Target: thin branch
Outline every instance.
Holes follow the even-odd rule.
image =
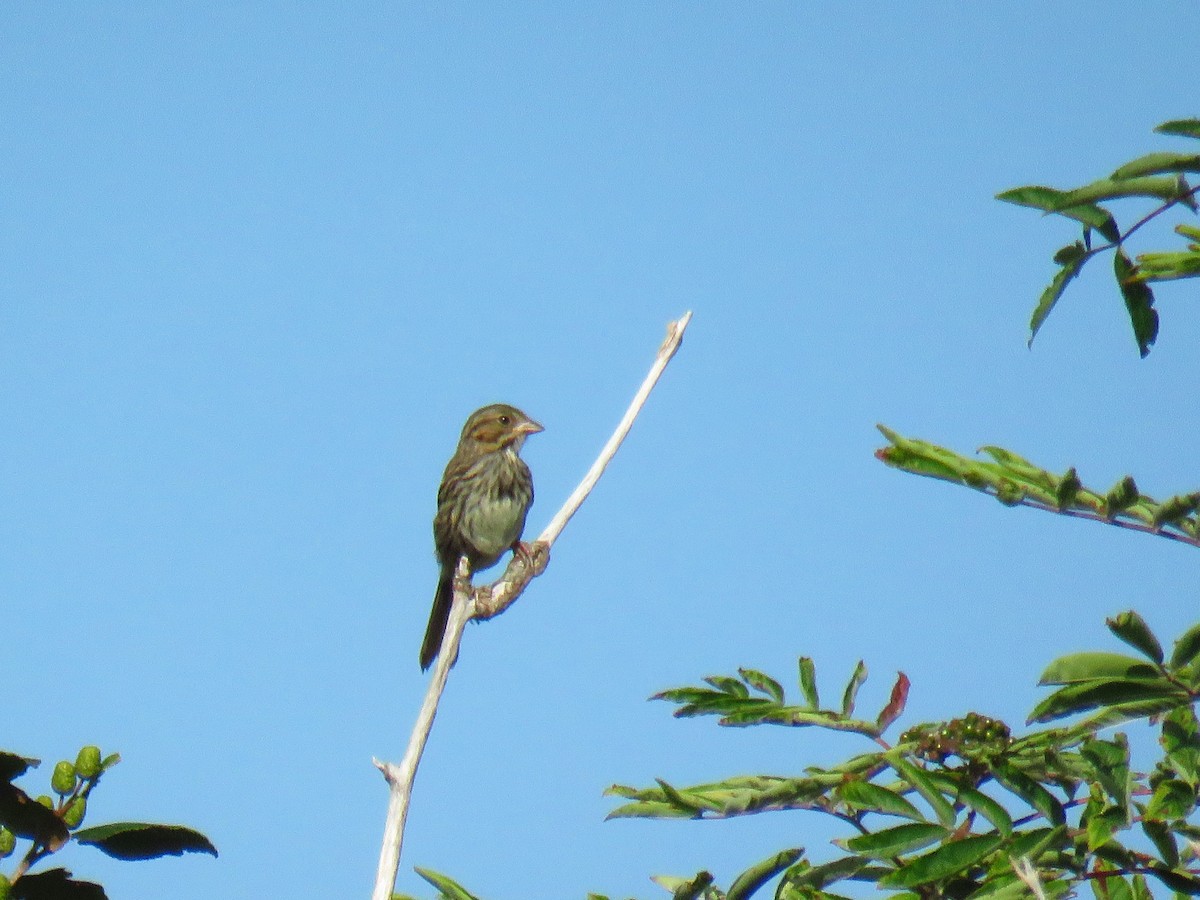
[[[668,326],[668,333],[648,374],[614,433],[587,474],[535,542],[531,545],[528,564],[515,554],[500,579],[490,585],[482,585],[472,590],[465,558],[459,560],[449,621],[427,690],[404,756],[398,765],[374,760],[390,786],[387,818],[372,900],[389,900],[395,885],[411,793],[420,759],[428,739],[449,672],[457,657],[465,624],[470,619],[485,619],[500,614],[517,599],[531,580],[543,571],[548,563],[550,547],[592,490],[624,439],[666,366],[677,351],[692,315],[690,311]]]

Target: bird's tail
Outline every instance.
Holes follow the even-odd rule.
[[[429,667],[439,652],[447,625],[451,608],[453,592],[453,569],[443,566],[440,575],[429,620],[420,653],[420,664],[423,671]]]

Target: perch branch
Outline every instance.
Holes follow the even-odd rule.
[[[514,555],[501,578],[492,584],[471,588],[469,571],[465,557],[459,560],[449,621],[427,690],[405,753],[399,764],[372,760],[389,784],[389,801],[384,835],[372,900],[389,900],[394,890],[411,793],[420,759],[428,739],[450,669],[457,657],[465,624],[470,619],[487,619],[501,613],[517,599],[531,580],[545,570],[551,546],[594,487],[620,446],[665,368],[677,350],[692,315],[690,311],[669,325],[667,335],[650,370],[618,426],[579,485],[532,545],[528,564]]]

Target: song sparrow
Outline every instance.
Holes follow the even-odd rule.
[[[436,553],[441,569],[434,602],[420,654],[421,669],[427,669],[439,651],[450,612],[454,573],[461,555],[467,556],[472,574],[494,565],[507,550],[522,552],[520,540],[534,493],[530,470],[518,455],[526,437],[544,429],[518,409],[505,404],[494,404],[479,409],[466,420],[456,451],[444,471],[437,497],[437,510],[433,524]]]

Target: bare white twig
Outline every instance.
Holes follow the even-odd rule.
[[[372,900],[390,900],[398,870],[404,830],[415,775],[434,720],[450,669],[457,657],[465,623],[472,618],[489,618],[500,613],[514,602],[531,580],[543,571],[548,561],[549,548],[592,490],[624,439],[666,366],[677,350],[692,315],[690,311],[668,326],[668,333],[649,372],[615,431],[586,475],[532,546],[531,565],[515,557],[498,581],[471,590],[466,558],[459,560],[449,621],[427,690],[404,756],[399,765],[373,760],[391,787],[384,835]]]

